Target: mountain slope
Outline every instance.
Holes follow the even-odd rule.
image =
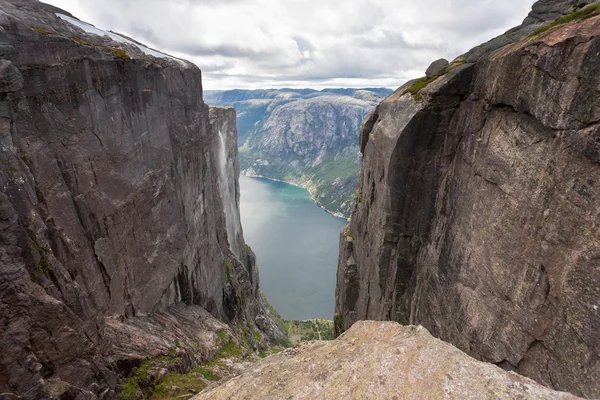
[[[440,77],[406,84],[380,104],[367,120],[360,135],[364,157],[351,222],[341,236],[336,295],[336,330],[338,334],[362,319],[389,320],[423,325],[435,336],[449,342],[473,356],[519,372],[549,386],[588,397],[600,397],[600,313],[600,189],[599,126],[600,4],[568,14],[587,2],[543,1],[537,2],[524,24],[458,58]],[[553,18],[568,16],[550,25]]]
[[[238,123],[246,130],[241,132],[244,142],[240,149],[240,162],[245,174],[251,176],[260,176],[290,182],[307,188],[315,200],[327,210],[339,216],[348,216],[360,165],[360,158],[358,146],[358,131],[363,119],[379,100],[391,92],[387,89],[326,89],[322,91],[307,89],[282,89],[280,90],[208,92],[207,102],[218,105],[225,104],[235,107],[238,112]]]

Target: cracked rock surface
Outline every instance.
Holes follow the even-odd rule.
[[[474,399],[578,399],[568,393],[553,391],[513,372],[507,372],[494,365],[475,360],[451,345],[434,338],[421,326],[403,326],[390,322],[360,321],[341,337],[331,342],[306,342],[257,362],[239,376],[215,388],[195,396],[191,400],[280,399],[357,399]]]
[[[381,103],[364,123],[360,138],[364,157],[350,225],[341,233],[336,299],[336,327],[338,335],[362,319],[385,320],[424,325],[431,333],[477,358],[523,374],[545,385],[586,397],[600,397],[600,93],[600,16],[579,20],[531,36],[542,23],[569,12],[573,2],[539,1],[524,24],[458,58],[449,71],[415,95],[405,92],[407,85]]]

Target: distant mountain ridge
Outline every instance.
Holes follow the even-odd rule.
[[[237,110],[238,139],[241,169],[247,176],[258,176],[290,182],[308,189],[317,203],[335,215],[348,218],[351,210],[354,189],[357,183],[361,159],[358,141],[360,126],[364,118],[383,98],[392,93],[390,89],[380,88],[348,89],[344,88],[332,88],[319,91],[312,89],[284,89],[205,91],[204,95],[208,104],[232,106]]]

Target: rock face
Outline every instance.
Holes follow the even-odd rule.
[[[192,400],[267,399],[490,399],[577,399],[572,395],[551,390],[513,372],[507,372],[493,365],[477,361],[450,345],[434,338],[421,326],[401,326],[395,323],[385,322],[362,321],[357,323],[345,334],[333,342],[305,342],[280,354],[271,356],[258,362],[241,375],[214,389],[204,392]]]
[[[202,101],[201,73],[195,66],[79,21],[66,12],[33,0],[2,0],[0,18],[0,391],[29,399],[42,398],[58,383],[69,396],[114,398],[118,375],[124,374],[143,358],[172,350],[183,351],[192,360],[207,356],[216,341],[215,331],[243,321],[270,341],[281,334],[270,318],[258,290],[258,276],[252,252],[243,243],[238,211],[235,117],[232,110],[211,110]]]
[[[424,326],[433,334],[477,358],[520,372],[547,386],[589,397],[600,397],[600,147],[600,94],[600,16],[579,20],[530,36],[541,24],[534,24],[531,15],[525,24],[454,61],[450,71],[413,96],[405,85],[381,103],[365,122],[360,136],[364,157],[351,223],[341,234],[336,296],[336,329],[339,334],[361,319],[390,320]],[[564,13],[563,2],[544,1],[535,4],[533,15],[536,21]]]
[[[244,144],[240,149],[240,163],[246,175],[259,176],[291,182],[307,188],[317,202],[330,212],[347,218],[350,213],[353,194],[357,182],[361,159],[357,142],[357,136],[361,122],[383,97],[392,92],[386,89],[327,89],[320,91],[305,89],[282,89],[249,91],[243,90],[210,92],[206,99],[210,104],[235,106],[239,113],[238,122],[245,126]]]

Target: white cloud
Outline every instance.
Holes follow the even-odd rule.
[[[366,86],[386,86],[395,88],[408,79],[421,76],[430,62],[441,57],[452,59],[473,47],[517,25],[525,18],[534,0],[344,0],[219,0],[45,0],[100,28],[121,32],[160,50],[194,61],[203,71],[204,85],[207,89],[232,88]]]

